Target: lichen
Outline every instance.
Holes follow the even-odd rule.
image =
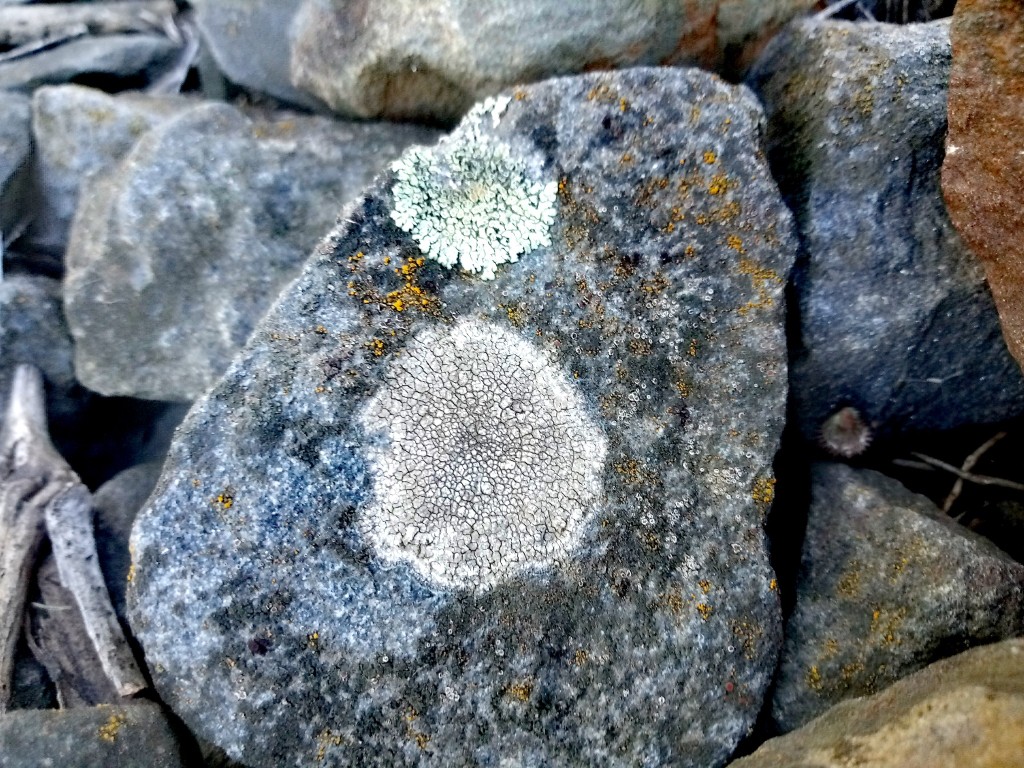
[[[549,230],[556,216],[557,182],[536,178],[528,163],[502,141],[484,134],[481,127],[488,116],[495,124],[508,101],[489,99],[466,116],[462,127],[433,148],[413,147],[391,166],[396,175],[391,216],[400,228],[411,234],[423,253],[446,267],[458,265],[467,272],[479,274],[482,279],[494,279],[497,265],[517,261],[521,255],[551,244]]]

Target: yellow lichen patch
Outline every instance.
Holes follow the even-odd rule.
[[[908,610],[903,607],[894,609],[875,609],[872,614],[872,620],[870,630],[872,634],[879,636],[883,644],[890,645],[898,643],[898,632],[904,621]]]
[[[633,164],[635,161],[635,156],[629,152],[625,152],[620,158],[620,164],[627,165]]]
[[[753,309],[765,308],[773,305],[773,300],[768,290],[768,284],[782,285],[783,280],[775,271],[760,266],[753,261],[745,258],[740,260],[738,268],[739,274],[750,276],[754,290],[757,292],[757,299],[749,302],[738,309],[739,314],[744,315]]]
[[[688,348],[687,354],[692,357],[696,357],[698,353],[698,344],[696,339],[691,339]]]
[[[649,469],[642,463],[635,459],[627,459],[612,465],[614,469],[622,479],[625,484],[632,486],[645,486],[656,484],[658,480],[658,475]]]
[[[619,106],[620,112],[625,112],[629,109],[630,105],[627,99],[623,98],[619,98]]]
[[[707,603],[702,602],[697,604],[696,609],[704,621],[709,620],[713,613],[713,607]]]
[[[772,477],[766,477],[762,476],[755,480],[751,493],[752,498],[757,505],[764,511],[772,504],[774,497],[776,480]]]
[[[641,290],[650,295],[660,294],[670,286],[668,281],[661,272],[657,272],[648,280],[641,282]]]
[[[233,490],[229,488],[226,488],[212,500],[213,504],[223,511],[231,509],[235,501]]]
[[[769,590],[774,591],[778,590],[778,583],[777,579],[773,577],[769,582]]]
[[[100,739],[109,743],[114,743],[117,739],[120,731],[127,721],[126,715],[122,713],[112,713],[106,722],[99,728],[98,733]]]
[[[129,566],[128,573],[127,571],[126,581],[130,583],[134,580],[135,572],[136,569],[133,561]]]
[[[348,257],[349,270],[353,272],[357,270],[359,264],[365,256],[365,255],[362,251],[358,251]]]
[[[517,101],[522,101],[527,99],[528,95],[526,91],[521,88],[516,88],[513,93],[513,98]]]
[[[712,585],[710,581],[706,579],[703,579],[698,582],[698,586],[705,595],[709,594],[712,588]]]
[[[532,679],[524,679],[526,680],[517,681],[506,687],[505,694],[510,697],[524,703],[528,701],[534,688],[534,683]]]
[[[703,161],[707,164],[714,164],[717,160],[717,155],[714,151],[708,150],[703,153]]]
[[[325,727],[316,737],[317,746],[316,758],[318,762],[322,762],[326,759],[327,750],[331,747],[339,747],[345,745],[345,739],[340,735]]]
[[[708,185],[708,193],[712,195],[718,195],[723,194],[729,190],[733,184],[725,174],[721,173],[713,175]]]
[[[823,653],[823,658],[827,659],[835,657],[839,651],[839,644],[837,640],[833,638],[828,638],[825,642]]]
[[[634,338],[629,341],[628,347],[631,354],[638,356],[645,356],[651,354],[653,347],[649,340],[641,338],[640,339]]]
[[[307,648],[311,650],[318,650],[320,646],[320,636],[318,631],[314,631],[307,634],[306,641]]]
[[[504,310],[509,321],[515,327],[520,328],[525,324],[526,316],[526,309],[523,303],[500,304],[499,307]]]
[[[365,344],[367,348],[375,357],[382,357],[385,353],[385,343],[380,339],[374,338]]]
[[[746,252],[741,238],[734,234],[730,234],[726,239],[727,246],[738,253],[742,254]]]
[[[673,386],[679,395],[684,398],[688,398],[691,393],[691,386],[686,380],[679,378],[674,382]]]
[[[808,671],[805,677],[806,684],[811,690],[818,691],[822,690],[823,684],[821,675],[817,665],[812,665]]]
[[[667,177],[655,177],[647,180],[638,190],[634,198],[635,205],[653,207],[656,203],[655,198],[658,193],[668,188],[670,182]]]
[[[694,245],[691,244],[686,246],[684,250],[684,255],[688,258],[693,258],[696,254],[696,249]]]
[[[410,708],[405,715],[407,737],[414,741],[420,750],[425,750],[430,741],[430,736],[416,728],[415,724],[419,717],[419,713],[414,709]]]
[[[574,655],[574,663],[578,666],[582,666],[587,663],[589,656],[587,651],[583,649],[577,649]]]
[[[849,566],[836,583],[836,592],[841,596],[845,598],[852,599],[859,597],[861,590],[861,562],[854,560]]]
[[[400,288],[390,292],[385,296],[384,303],[396,312],[402,312],[412,307],[424,311],[437,310],[437,300],[425,292],[421,287],[416,284],[416,276],[419,269],[423,267],[426,260],[422,257],[408,257],[402,265],[393,271],[403,279],[404,285]]]
[[[656,602],[658,606],[664,607],[677,616],[682,613],[684,606],[684,599],[680,593],[674,591],[661,594]]]

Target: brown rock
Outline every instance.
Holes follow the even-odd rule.
[[[960,0],[955,9],[951,31],[953,54],[948,103],[948,134],[942,174],[943,191],[952,221],[970,248],[982,260],[999,312],[1008,348],[1024,367],[1024,240],[1020,239],[1024,228],[1024,5],[1018,0]]]
[[[977,648],[934,664],[902,680],[877,695],[843,702],[798,730],[767,742],[751,755],[730,764],[730,768],[775,768],[782,765],[804,768],[890,768],[1007,768],[1024,765],[1024,640],[1018,639]]]

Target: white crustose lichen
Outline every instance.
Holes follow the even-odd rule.
[[[494,138],[485,137],[481,131],[484,118],[490,116],[495,125],[508,100],[489,99],[467,116],[462,127],[434,148],[412,147],[392,167],[396,174],[391,215],[398,227],[411,234],[424,254],[450,268],[458,264],[467,272],[478,273],[482,279],[494,279],[496,265],[517,261],[520,255],[550,244],[549,230],[555,218],[557,183],[533,178],[526,162],[514,156],[509,146]]]
[[[373,499],[360,511],[357,527],[385,561],[406,561],[425,579],[441,587],[483,589],[525,570],[546,567],[569,556],[582,537],[601,494],[606,441],[602,432],[589,416],[573,383],[545,353],[514,333],[489,322],[463,319],[450,328],[439,326],[421,331],[389,365],[384,386],[364,405],[359,422],[370,438],[367,454],[373,478]]]

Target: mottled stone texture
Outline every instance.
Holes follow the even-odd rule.
[[[561,0],[525,0],[515,3],[482,3],[472,0],[305,0],[295,21],[292,80],[344,114],[440,120],[456,120],[475,101],[519,82],[528,82],[558,74],[650,64],[698,63],[710,69],[743,62],[745,49],[755,50],[786,21],[816,5],[812,0],[652,0],[643,3],[608,0],[568,3]]]
[[[32,95],[32,136],[35,145],[33,221],[27,235],[29,247],[63,255],[67,242],[68,232],[77,206],[80,188],[96,175],[110,171],[144,133],[157,124],[197,103],[183,97],[163,97],[129,93],[113,96],[96,89],[73,85],[39,87]]]
[[[335,224],[340,208],[410,143],[435,139],[436,132],[410,126],[348,124],[284,114],[271,119],[252,119],[227,104],[201,104],[147,131],[110,173],[98,176],[87,186],[73,224],[66,255],[65,306],[75,345],[75,370],[82,383],[101,394],[179,401],[195,399],[214,382],[278,293],[295,275],[322,233]]]
[[[875,692],[932,661],[973,646],[1024,634],[1024,568],[990,543],[953,522],[924,497],[911,493],[896,481],[878,473],[837,464],[821,464],[812,471],[812,496],[794,611],[787,622],[785,643],[772,706],[772,717],[782,730],[797,728],[841,700]]]
[[[6,768],[39,768],[43,766],[59,766],[63,768],[95,768],[99,766],[116,766],[120,768],[178,768],[189,765],[165,715],[157,705],[148,701],[125,706],[104,706],[59,710],[25,710],[8,712],[0,716],[0,763]]]
[[[962,0],[957,4],[950,33],[954,53],[949,86],[949,130],[942,172],[942,187],[952,220],[970,249],[982,262],[998,308],[1007,344],[1019,363],[1024,366],[1024,180],[1024,5],[1014,0]]]
[[[1006,348],[983,272],[950,223],[939,187],[946,123],[946,87],[950,64],[949,21],[904,26],[806,20],[793,25],[772,43],[750,78],[768,113],[768,141],[773,171],[796,217],[804,251],[794,274],[792,408],[804,437],[815,441],[826,418],[841,406],[854,406],[879,435],[948,429],[960,425],[996,421],[1018,415],[1024,407],[1024,377]]]
[[[393,172],[375,182],[318,249],[214,390],[195,405],[171,450],[161,481],[133,528],[134,576],[129,594],[129,613],[161,694],[193,729],[254,766],[542,765],[547,766],[722,765],[759,713],[781,643],[778,598],[761,528],[773,495],[772,463],[783,421],[786,383],[783,288],[796,249],[790,221],[758,145],[763,115],[749,92],[697,71],[637,69],[551,81],[517,90],[497,125],[483,121],[486,136],[542,155],[542,171],[559,189],[550,246],[532,250],[485,281],[423,258],[415,241],[391,221]],[[530,567],[472,587],[438,587],[402,558],[388,558],[361,534],[360,521],[373,512],[383,435],[365,430],[358,418],[423,332],[444,335],[461,322],[495,326],[547,360],[542,367],[568,387],[585,415],[607,441],[597,497],[573,545]],[[515,489],[532,471],[509,447],[531,448],[531,441],[510,435],[518,420],[502,411],[501,398],[480,396],[480,405],[498,412],[430,421],[431,439],[443,450],[482,449],[489,438],[503,445],[496,479]],[[468,345],[454,372],[430,375],[438,394],[484,386],[500,347]],[[456,460],[448,463],[478,479],[457,484],[466,513],[501,508],[484,474]],[[464,433],[472,425],[502,427],[491,437]],[[560,396],[542,387],[538,405]],[[413,453],[415,428],[401,439]]]
[[[795,732],[769,741],[752,754],[731,764],[730,768],[776,768],[783,766],[814,768],[1004,768],[1021,765],[1024,743],[1024,640],[1017,639],[977,648],[933,664],[873,696],[843,702]]]

